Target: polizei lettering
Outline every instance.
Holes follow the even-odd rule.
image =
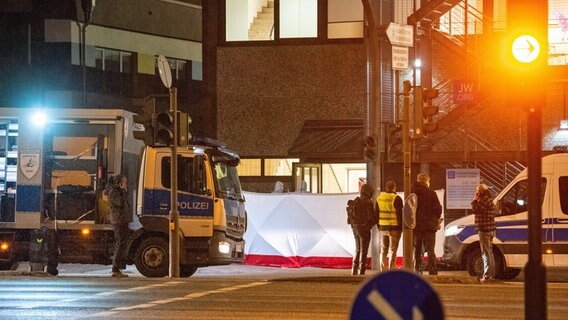
[[[183,202],[178,202],[178,206],[180,209],[189,210],[208,210],[209,208],[209,203],[207,202],[201,202],[197,201],[195,202],[185,201],[181,201]]]

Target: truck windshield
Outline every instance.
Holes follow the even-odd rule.
[[[243,200],[242,192],[239,178],[237,172],[236,167],[228,165],[227,163],[221,162],[214,162],[214,169],[215,183],[217,187],[219,196],[222,198],[237,200]]]

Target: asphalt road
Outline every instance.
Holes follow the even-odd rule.
[[[0,272],[0,319],[163,319],[248,319],[253,320],[286,319],[292,320],[307,319],[348,319],[352,304],[364,284],[377,274],[372,270],[367,276],[350,276],[348,270],[309,268],[294,269],[236,265],[203,268],[190,278],[144,278],[132,267],[127,268],[128,279],[110,278],[110,266],[65,264],[59,267],[60,275],[56,277],[26,271],[24,264],[16,272]],[[524,319],[524,284],[522,280],[489,284],[480,284],[464,272],[444,271],[438,276],[423,276],[437,293],[445,311],[446,319]],[[548,319],[565,319],[568,312],[568,282],[549,282],[547,300]],[[559,271],[559,278],[566,278],[566,272]]]

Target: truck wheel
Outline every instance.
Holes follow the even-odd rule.
[[[138,271],[146,277],[166,277],[169,273],[169,245],[167,241],[161,237],[152,237],[142,240],[135,254],[135,264]]]
[[[466,265],[468,273],[472,276],[479,278],[483,276],[483,262],[480,248],[475,248],[469,255],[466,261]],[[495,277],[500,278],[502,273],[503,267],[503,261],[501,256],[499,252],[495,246],[493,246],[493,252],[495,263]]]
[[[189,277],[191,276],[197,271],[198,267],[194,266],[187,266],[181,265],[180,268],[180,277]]]

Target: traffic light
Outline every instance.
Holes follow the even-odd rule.
[[[140,140],[144,141],[145,145],[154,145],[154,130],[152,118],[155,108],[155,102],[154,98],[146,98],[143,102],[143,109],[141,113],[133,115],[133,134],[134,138]]]
[[[434,105],[432,100],[438,97],[439,93],[438,89],[425,89],[420,86],[416,86],[413,90],[414,108],[414,134],[413,138],[421,138],[429,133],[436,131],[438,127],[436,123],[432,121],[432,116],[436,115],[439,111],[439,107]]]
[[[192,120],[187,113],[183,112],[179,112],[178,115],[178,141],[177,141],[179,146],[187,146],[192,137],[191,133],[189,131],[189,126],[192,122]]]
[[[173,112],[162,112],[158,113],[153,113],[152,120],[154,128],[154,144],[160,146],[171,146],[173,143],[174,131]]]
[[[424,125],[423,112],[424,103],[423,96],[423,88],[420,86],[415,86],[413,90],[414,113],[413,136],[410,138],[422,138],[423,134],[423,123]]]
[[[438,106],[434,105],[432,100],[438,97],[439,93],[439,89],[423,89],[423,95],[424,103],[422,112],[422,116],[424,120],[423,125],[423,134],[425,135],[429,133],[435,132],[438,128],[437,122],[432,121],[432,117],[437,114],[438,114],[439,110]]]
[[[507,29],[502,48],[503,56],[502,62],[505,69],[503,73],[507,81],[502,82],[508,87],[508,98],[512,107],[517,107],[521,105],[527,107],[532,104],[542,103],[543,88],[547,78],[549,45],[548,40],[548,1],[526,0],[509,0],[507,4]]]
[[[402,135],[402,126],[399,124],[388,124],[388,133],[387,142],[388,146],[387,155],[389,160],[394,160],[401,159],[402,153],[402,146],[403,142]]]
[[[368,135],[363,138],[363,140],[364,156],[369,160],[375,160],[377,155],[377,144],[375,138],[372,136]]]

